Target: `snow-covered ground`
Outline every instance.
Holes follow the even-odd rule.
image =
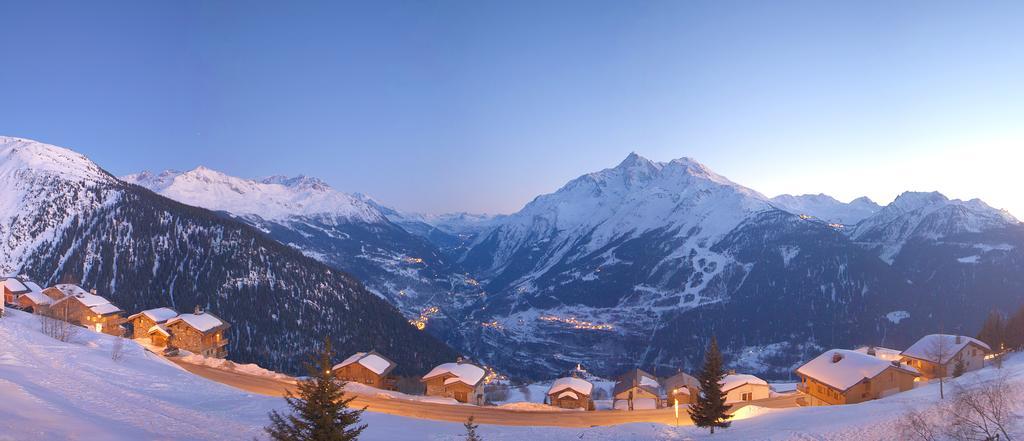
[[[112,337],[81,330],[73,343],[62,343],[39,333],[39,323],[33,316],[17,311],[10,311],[0,322],[0,440],[126,440],[130,439],[183,440],[261,439],[268,411],[285,407],[282,399],[246,393],[193,375],[150,353],[134,342],[126,341],[122,360],[111,360]],[[743,411],[733,427],[710,436],[694,427],[676,427],[647,423],[580,429],[541,427],[482,426],[480,432],[487,441],[519,441],[523,439],[566,440],[743,440],[890,440],[899,438],[894,430],[897,418],[907,410],[932,406],[938,399],[938,384],[932,383],[902,394],[860,405],[769,410],[753,408]],[[432,421],[367,412],[362,419],[370,426],[360,439],[364,441],[453,441],[462,439],[462,424]],[[1024,356],[1009,357],[1003,370],[989,368],[967,374],[957,381],[971,382],[1005,373],[1013,383],[1024,385]]]

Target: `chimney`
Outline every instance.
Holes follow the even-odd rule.
[[[200,305],[196,304],[194,308],[194,314],[196,315],[200,315],[204,313],[204,312]]]
[[[962,340],[962,336],[958,335],[956,335],[955,340],[955,344],[961,344]]]
[[[832,356],[832,363],[837,363],[843,359],[843,355],[841,353],[837,352],[834,352]]]
[[[727,372],[727,375],[736,375],[736,370],[734,369],[732,369]]]
[[[97,290],[94,288],[90,290],[90,293],[94,295],[97,295]]]
[[[463,364],[465,361],[464,357],[460,356],[458,356],[456,360],[456,363],[459,364]]]
[[[867,353],[867,355],[875,356],[876,354],[876,348],[873,346],[869,346],[866,353]]]

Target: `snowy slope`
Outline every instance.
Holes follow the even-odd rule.
[[[201,305],[232,325],[228,332],[230,358],[297,372],[301,364],[301,356],[326,334],[338,339],[340,350],[353,351],[374,347],[391,355],[402,368],[412,371],[446,361],[454,355],[450,348],[416,329],[388,303],[368,292],[360,282],[340,271],[336,271],[273,240],[253,228],[204,209],[187,206],[116,179],[83,156],[69,150],[29,140],[1,138],[0,157],[0,274],[25,274],[45,287],[68,280],[94,290],[128,313],[163,306],[185,311]]]
[[[73,343],[60,343],[39,333],[35,317],[16,311],[0,319],[0,402],[4,402],[4,418],[0,418],[0,440],[102,439],[111,441],[145,439],[205,440],[266,439],[262,431],[269,410],[286,410],[282,399],[252,394],[199,378],[145,351],[134,342],[126,342],[123,359],[115,362],[110,357],[112,337],[83,331]],[[793,440],[876,441],[897,439],[896,422],[906,411],[932,408],[939,401],[936,382],[914,390],[864,404],[771,410],[752,408],[742,413],[729,429],[720,430],[712,437],[697,428],[644,423],[582,429],[538,427],[480,426],[480,436],[491,441],[515,441],[524,439],[614,441],[717,439],[722,440]],[[464,429],[460,424],[365,412],[362,419],[369,427],[359,439],[365,441],[454,441],[463,439]],[[986,369],[969,373],[955,381],[966,385],[1005,373],[1017,388],[1024,384],[1024,358],[1017,356],[1006,361],[1004,370]],[[1011,429],[1011,435],[1021,436],[1019,424]],[[1024,412],[1019,399],[1013,411]]]
[[[76,216],[115,203],[121,195],[116,186],[119,181],[82,155],[67,149],[22,138],[0,137],[0,274],[11,274],[23,267],[25,258],[41,245],[63,234],[74,221]]]
[[[291,177],[275,176],[257,180],[252,180],[235,177],[204,167],[200,166],[187,172],[165,171],[158,174],[143,172],[122,177],[124,181],[142,186],[180,202],[217,211],[224,211],[240,215],[256,215],[269,220],[279,220],[297,216],[328,216],[354,222],[377,223],[384,219],[383,215],[370,205],[351,195],[337,191],[318,179],[304,176]]]
[[[853,225],[878,212],[882,207],[865,197],[858,198],[848,203],[844,203],[824,194],[812,195],[808,194],[796,196],[790,195],[782,195],[772,198],[771,202],[777,207],[794,214],[812,216],[827,222],[848,225]]]

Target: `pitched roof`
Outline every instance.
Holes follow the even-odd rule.
[[[654,395],[658,395],[658,391],[660,384],[655,376],[639,369],[633,369],[621,375],[618,379],[613,390],[613,396],[636,387],[646,390]]]
[[[987,351],[991,351],[991,348],[985,343],[971,337],[942,334],[931,334],[923,337],[906,350],[901,353],[902,355],[918,359],[945,364],[964,348],[971,343],[975,344]],[[936,348],[944,345],[945,353],[942,361],[937,360]]]
[[[873,355],[867,352],[872,351],[874,352],[873,356],[888,361],[898,361],[902,358],[901,351],[893,349],[877,346],[863,346],[853,350],[855,351],[869,355]]]
[[[692,388],[696,390],[700,390],[700,382],[694,377],[684,372],[680,372],[663,381],[662,384],[666,391],[670,391],[671,392],[680,389],[688,393],[687,387]]]
[[[593,384],[583,379],[572,377],[564,377],[554,381],[547,393],[549,395],[565,390],[571,390],[586,395],[591,395]]]
[[[22,295],[22,298],[26,298],[33,302],[34,304],[39,305],[50,305],[53,301],[48,297],[40,292],[31,291]]]
[[[336,364],[332,369],[338,369],[352,364],[357,363],[380,376],[387,376],[397,365],[395,362],[380,354],[373,350],[369,352],[358,352],[347,358],[340,363]]]
[[[450,384],[456,382],[462,382],[471,386],[475,386],[481,382],[485,375],[484,369],[469,363],[444,363],[434,368],[421,378],[426,381],[431,378],[447,374],[453,375],[453,377],[445,380],[445,384]]]
[[[106,298],[86,291],[77,285],[71,284],[61,284],[54,287],[65,296],[53,303],[56,305],[73,299],[89,309],[94,313],[100,315],[107,315],[122,312],[122,310],[108,301]]]
[[[725,392],[747,384],[768,386],[767,382],[753,375],[745,374],[729,374],[724,377],[720,383],[722,386],[722,391]]]
[[[798,374],[812,378],[831,387],[841,391],[846,391],[863,380],[873,378],[889,368],[897,368],[917,376],[921,375],[914,368],[897,362],[888,361],[856,351],[851,350],[833,349],[823,353],[797,369]]]
[[[197,330],[204,333],[211,332],[228,326],[227,323],[212,314],[205,312],[198,314],[186,313],[170,319],[165,322],[166,327],[181,322],[185,323]]]
[[[151,326],[148,330],[147,334],[151,334],[155,332],[158,332],[168,337],[170,337],[170,333],[164,325],[160,324],[156,324],[156,325]]]
[[[25,285],[23,281],[16,277],[9,277],[3,280],[3,284],[6,289],[9,290],[14,294],[23,294],[31,291],[26,285]]]
[[[163,307],[141,311],[128,317],[128,320],[133,320],[136,318],[144,315],[151,320],[157,323],[162,323],[179,315],[174,309]]]

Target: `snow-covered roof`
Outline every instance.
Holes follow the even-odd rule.
[[[861,346],[853,351],[870,355],[868,352],[873,349],[874,354],[872,355],[878,358],[889,361],[898,361],[902,359],[901,351],[894,349],[887,348],[876,346]]]
[[[52,299],[48,297],[40,292],[31,291],[22,295],[23,298],[27,298],[37,305],[48,305],[52,303]]]
[[[761,385],[768,386],[767,382],[753,375],[745,374],[730,374],[725,376],[720,383],[722,386],[722,391],[728,391],[747,384],[756,385]]]
[[[454,376],[446,380],[444,384],[450,384],[456,382],[462,382],[471,386],[475,386],[484,379],[485,373],[484,369],[469,363],[445,363],[436,367],[422,377],[425,380],[438,376],[449,374]]]
[[[221,327],[227,326],[227,324],[217,317],[209,313],[204,312],[199,314],[185,313],[187,314],[181,314],[176,317],[169,319],[165,324],[169,326],[175,323],[182,322],[186,323],[190,326],[201,332],[209,332]]]
[[[700,390],[700,385],[698,380],[687,373],[680,372],[666,379],[663,383],[664,388],[671,393],[673,391],[684,392],[689,393],[688,387],[696,390]]]
[[[918,359],[945,364],[950,361],[953,357],[969,344],[973,343],[989,352],[992,349],[985,343],[971,337],[942,334],[931,334],[923,337],[906,350],[902,352],[902,355]],[[935,354],[938,348],[943,346],[944,355],[942,360],[937,360],[939,354]]]
[[[593,384],[583,379],[572,377],[563,377],[565,378],[560,378],[554,381],[547,393],[549,395],[568,389],[570,389],[585,395],[591,395]]]
[[[851,350],[834,349],[825,352],[796,370],[798,374],[809,377],[843,392],[866,378],[873,378],[889,368],[894,367],[918,375],[917,371],[909,366],[891,362],[859,352]]]
[[[558,399],[565,398],[567,397],[573,399],[579,399],[579,396],[575,393],[571,391],[566,391],[564,392],[563,392],[557,396]]]
[[[654,394],[658,394],[660,385],[655,376],[639,369],[633,369],[620,376],[612,390],[615,395],[635,387],[643,388]]]
[[[162,323],[175,317],[179,314],[173,309],[165,307],[161,307],[142,311],[127,318],[132,320],[140,316],[144,315],[151,320],[157,323]]]
[[[65,297],[53,303],[56,304],[73,299],[91,310],[94,314],[105,315],[122,312],[122,310],[108,301],[106,298],[86,291],[77,285],[71,284],[58,284],[55,288],[61,292]]]
[[[388,359],[382,355],[373,351],[368,352],[357,352],[340,363],[337,364],[332,368],[337,369],[356,363],[361,365],[378,375],[386,375],[396,367],[396,363]]]
[[[151,326],[147,332],[149,334],[151,334],[155,332],[158,332],[166,336],[170,337],[170,333],[166,328],[165,326],[160,324],[156,324],[156,325]]]
[[[22,281],[15,277],[8,277],[3,282],[5,288],[13,293],[18,294],[23,293],[31,291]]]

